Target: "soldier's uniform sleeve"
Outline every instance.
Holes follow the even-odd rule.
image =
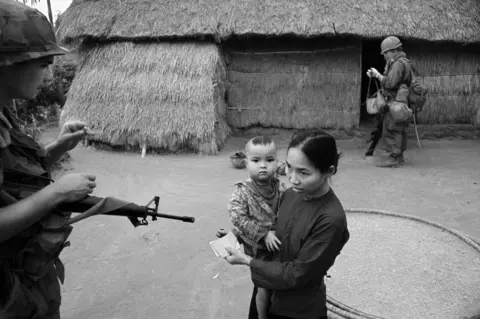
[[[4,181],[3,176],[4,178],[3,173],[4,170],[3,161],[1,157],[3,151],[4,150],[0,149],[0,190],[3,184],[3,179]]]
[[[11,285],[9,273],[8,273],[5,265],[1,263],[0,264],[0,311],[3,306],[7,303],[11,294]],[[3,183],[3,163],[1,157],[0,160],[0,189],[1,191],[1,186]]]
[[[0,262],[0,315],[2,314],[3,310],[7,305],[10,301],[13,296],[12,295],[13,278],[11,274],[7,269],[6,265]],[[0,191],[2,191],[3,177],[3,162],[0,156]],[[0,154],[4,151],[0,147]],[[2,208],[6,203],[1,203]],[[0,197],[0,201],[2,201]]]
[[[391,65],[389,72],[388,70],[388,72],[381,81],[381,86],[387,90],[393,90],[397,89],[401,82],[402,82],[404,73],[404,66],[401,62],[397,61]]]
[[[251,216],[251,212],[249,211],[248,198],[248,194],[246,190],[240,185],[236,185],[232,195],[231,199],[228,204],[228,210],[230,219],[235,228],[237,229],[246,237],[252,242],[257,243],[268,233],[269,229],[268,227],[263,227]]]

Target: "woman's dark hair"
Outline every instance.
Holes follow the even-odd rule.
[[[291,148],[299,148],[316,168],[322,173],[327,172],[331,166],[335,167],[334,175],[337,171],[338,163],[341,153],[338,152],[335,139],[329,134],[321,130],[308,130],[294,134],[286,152]]]

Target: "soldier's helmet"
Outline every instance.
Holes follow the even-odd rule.
[[[381,54],[382,54],[388,51],[401,47],[402,45],[401,41],[396,37],[394,36],[389,36],[382,41],[381,46]]]
[[[7,66],[12,64],[40,58],[48,56],[62,55],[68,52],[67,50],[58,45],[55,36],[52,26],[46,17],[41,12],[15,0],[0,0],[0,66]]]

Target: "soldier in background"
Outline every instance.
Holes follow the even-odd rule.
[[[410,87],[412,80],[411,64],[403,51],[401,42],[397,37],[391,36],[383,40],[381,44],[381,53],[384,57],[386,62],[385,70],[383,75],[374,68],[368,70],[367,75],[378,79],[381,85],[382,93],[385,98],[387,105],[380,110],[382,127],[380,133],[385,142],[389,158],[383,163],[376,165],[379,167],[397,167],[404,164],[404,152],[407,146],[407,140],[406,129],[409,122],[396,122],[393,118],[388,107],[388,103],[395,100],[397,93],[402,86]],[[379,125],[373,133],[374,137],[378,137]],[[373,148],[371,150],[373,155]]]
[[[14,0],[0,0],[0,318],[60,318],[60,306],[61,302],[60,285],[64,278],[64,269],[59,256],[64,247],[68,245],[67,239],[73,228],[64,224],[69,214],[55,209],[59,204],[81,200],[96,188],[95,176],[84,174],[68,174],[52,184],[49,169],[66,152],[74,148],[85,134],[85,124],[81,122],[66,123],[56,141],[43,148],[33,139],[21,132],[15,118],[5,105],[13,99],[34,99],[46,76],[51,76],[50,66],[53,62],[54,56],[66,53],[64,49],[57,45],[53,29],[45,16],[38,11]]]

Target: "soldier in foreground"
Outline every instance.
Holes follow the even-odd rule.
[[[64,176],[55,183],[51,183],[49,169],[65,152],[74,148],[83,137],[85,128],[84,123],[76,122],[65,124],[57,140],[43,148],[32,139],[21,132],[15,118],[5,105],[13,99],[34,99],[46,76],[50,76],[49,66],[53,63],[53,57],[67,52],[57,45],[54,33],[46,17],[36,10],[14,0],[0,0],[0,318],[60,318],[60,281],[63,282],[64,272],[63,266],[58,257],[65,246],[72,227],[64,224],[69,215],[55,209],[59,204],[77,201],[91,193],[96,186],[95,176],[83,174],[72,174]],[[22,192],[35,190],[33,194],[23,199]]]

